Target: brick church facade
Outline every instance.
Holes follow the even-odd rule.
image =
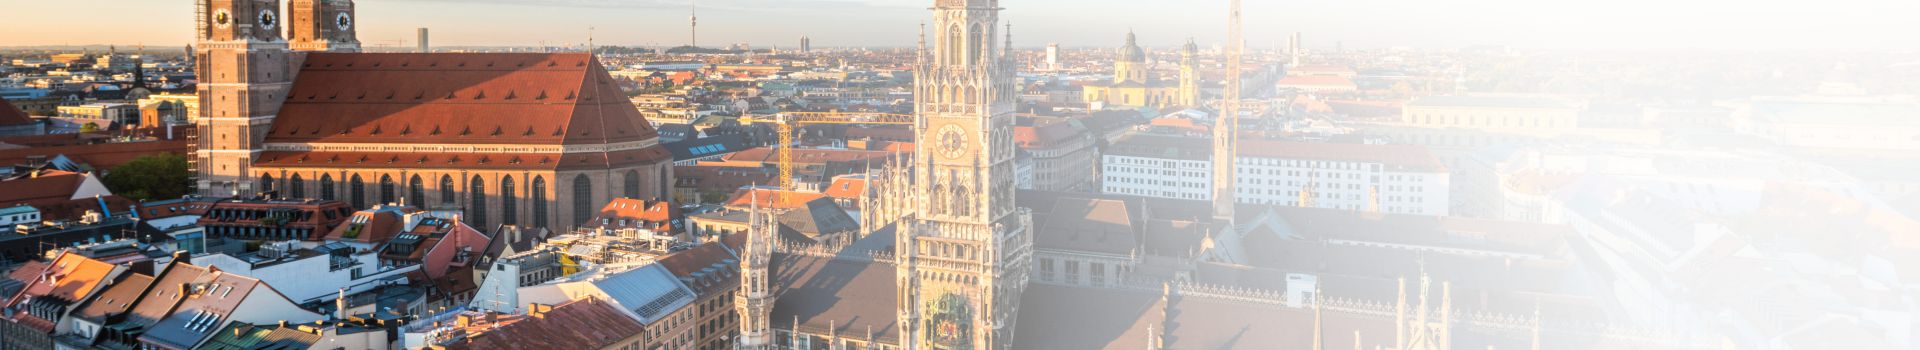
[[[357,208],[392,203],[439,209],[459,209],[472,226],[518,225],[566,231],[592,218],[598,209],[618,197],[665,199],[672,181],[671,155],[660,146],[655,132],[590,54],[359,53],[352,0],[294,0],[289,8],[292,24],[282,36],[278,0],[200,0],[199,66],[202,104],[196,165],[203,196],[273,194],[280,197],[342,200]]]

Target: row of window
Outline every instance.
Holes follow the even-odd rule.
[[[486,180],[481,175],[474,175],[468,182],[467,220],[477,227],[489,227]],[[592,217],[594,211],[592,182],[585,174],[574,176],[574,201],[573,224],[578,225],[584,223]],[[550,212],[546,178],[536,175],[531,182],[532,227],[547,227]],[[502,176],[499,187],[502,213],[519,213],[520,196],[513,176]],[[349,203],[355,208],[369,208],[365,180],[355,173],[347,180]],[[396,190],[397,185],[391,175],[381,175],[378,185],[378,203],[397,203]],[[306,190],[307,182],[302,175],[295,173],[286,182],[286,189],[280,195],[290,198],[310,198]],[[440,204],[455,204],[457,184],[451,175],[441,175],[438,188]],[[335,180],[331,174],[320,174],[318,200],[338,200]],[[420,175],[414,175],[407,182],[407,196],[425,202],[427,190]],[[627,197],[640,198],[640,172],[630,170],[623,180]],[[262,174],[259,180],[263,191],[277,191],[280,184],[271,174]],[[519,215],[503,215],[500,224],[519,225]],[[661,179],[671,178],[663,167]],[[665,194],[667,181],[659,181]]]

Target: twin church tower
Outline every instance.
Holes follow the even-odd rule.
[[[277,198],[339,200],[361,209],[390,203],[461,212],[464,223],[488,232],[503,224],[565,233],[585,223],[616,197],[666,201],[672,186],[671,153],[659,144],[656,132],[594,57],[587,53],[360,53],[354,0],[293,0],[282,15],[281,0],[198,0],[196,58],[201,110],[196,119],[195,163],[200,194],[213,197],[266,195]],[[281,231],[221,233],[246,239],[296,239]]]
[[[306,52],[359,52],[360,46],[355,30],[354,5],[351,0],[293,0],[289,10],[292,23],[282,14],[279,0],[196,0],[197,39],[194,51],[201,113],[197,120],[197,152],[195,156],[200,194],[205,196],[252,195],[266,188],[252,179],[250,169],[263,151],[262,144],[294,81],[296,55]]]

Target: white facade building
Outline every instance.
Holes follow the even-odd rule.
[[[258,252],[237,257],[223,253],[193,257],[193,265],[216,267],[225,272],[239,274],[259,279],[299,304],[336,298],[343,287],[348,295],[372,290],[383,285],[385,281],[406,283],[402,275],[420,268],[419,264],[396,267],[384,267],[379,263],[377,254],[369,252],[343,252],[337,255],[329,251],[296,248],[296,241],[269,243]],[[341,245],[342,249],[352,250]]]
[[[1237,165],[1236,200],[1241,203],[1345,209],[1404,214],[1445,216],[1449,214],[1451,174],[1426,148],[1417,146],[1317,143],[1254,140],[1241,142]],[[1103,192],[1110,194],[1193,200],[1211,200],[1211,161],[1207,159],[1210,146],[1207,139],[1137,134],[1126,137],[1113,145],[1103,157]]]

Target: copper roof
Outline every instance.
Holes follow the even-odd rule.
[[[657,134],[613,82],[611,76],[587,53],[541,54],[505,53],[478,54],[460,53],[313,53],[308,56],[267,137],[268,143],[390,143],[397,139],[426,143],[463,144],[510,144],[571,145],[618,143],[653,139]]]

